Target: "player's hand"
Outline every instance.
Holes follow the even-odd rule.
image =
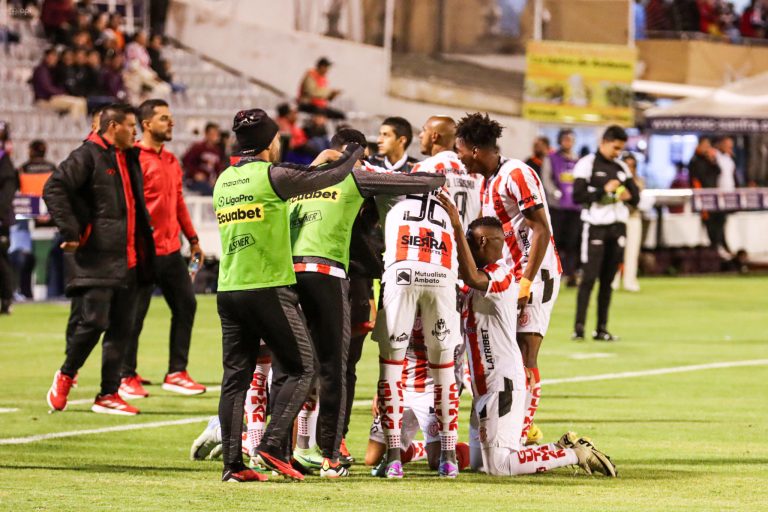
[[[522,277],[519,284],[518,309],[518,315],[522,314],[525,307],[529,302],[531,294],[530,289],[532,282],[528,278]]]
[[[620,181],[617,179],[610,179],[604,186],[604,191],[609,194],[614,192],[620,185]]]
[[[378,397],[376,393],[373,398],[371,409],[372,414],[373,418],[375,418],[379,416]]]
[[[442,191],[437,196],[438,200],[448,213],[451,223],[455,231],[460,233],[462,230],[461,219],[458,210],[448,194],[444,191]]]
[[[313,161],[310,165],[312,166],[316,166],[335,161],[342,157],[342,153],[338,151],[330,149],[326,149],[319,154]]]
[[[619,196],[618,199],[622,201],[628,201],[632,198],[632,194],[629,192],[630,191],[625,189]]]
[[[80,244],[78,241],[65,241],[60,244],[60,248],[65,252],[75,252],[78,248]]]
[[[205,260],[205,255],[198,242],[190,245],[190,255],[193,257],[198,256],[200,263],[199,263],[201,269]]]
[[[524,309],[528,303],[530,298],[529,296],[522,296],[518,298],[518,302],[517,306],[518,312],[519,315],[523,313]]]

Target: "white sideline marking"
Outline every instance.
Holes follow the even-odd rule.
[[[768,359],[725,362],[663,368],[656,369],[585,376],[555,379],[543,379],[541,385],[609,380],[689,372],[712,369],[752,366],[763,366],[768,365]],[[208,421],[209,415],[184,419],[134,424],[93,429],[42,434],[25,437],[0,439],[0,445],[25,444],[52,439],[121,431],[126,431],[194,423]],[[357,406],[371,405],[369,400],[355,400],[352,405]],[[92,401],[87,399],[86,403]]]
[[[95,400],[91,398],[86,399],[69,400],[67,405],[81,405],[91,403]],[[215,386],[207,386],[207,390],[206,393],[213,392],[219,392],[222,386],[217,385]],[[157,396],[151,394],[149,396]],[[142,398],[138,400],[143,400]],[[166,396],[168,395],[163,395]],[[200,395],[195,395],[198,396]]]
[[[9,413],[16,412],[20,409],[16,408],[0,408],[0,414],[3,413]]]
[[[616,357],[616,354],[610,353],[602,353],[599,352],[595,353],[574,353],[569,356],[570,359],[578,360],[599,359]]]
[[[5,445],[26,444],[34,442],[52,439],[104,433],[111,432],[126,431],[186,424],[208,421],[211,416],[197,417],[174,420],[134,424],[124,425],[102,428],[42,434],[25,437],[0,439],[0,445]]]

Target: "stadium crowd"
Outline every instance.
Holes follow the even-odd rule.
[[[768,34],[768,3],[764,0],[751,0],[750,4],[739,14],[733,3],[726,0],[635,0],[635,24],[636,38],[642,39],[655,33],[669,32],[700,33],[737,42],[744,38],[753,39],[765,39]]]

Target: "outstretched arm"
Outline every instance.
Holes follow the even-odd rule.
[[[475,261],[463,232],[463,228],[458,210],[448,195],[443,190],[437,198],[447,211],[453,227],[457,251],[457,257],[459,265],[459,272],[462,279],[468,286],[475,289],[485,291],[488,289],[490,279],[486,273],[477,269]]]

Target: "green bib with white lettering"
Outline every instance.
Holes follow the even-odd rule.
[[[326,258],[343,264],[346,271],[349,263],[349,248],[353,225],[364,199],[354,181],[353,175],[349,175],[339,184],[319,191],[306,193],[290,199],[290,223],[292,250],[294,256],[312,256]]]
[[[292,261],[288,204],[277,195],[269,181],[269,163],[258,161],[229,167],[218,178],[213,192],[214,209],[220,234],[222,248],[217,289],[223,291],[245,290],[290,285],[296,282]]]

